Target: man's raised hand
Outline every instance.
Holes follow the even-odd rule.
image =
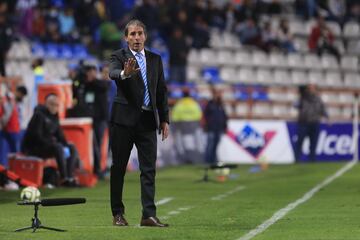
[[[136,66],[136,62],[135,58],[131,58],[127,59],[124,65],[124,75],[126,76],[130,76],[134,74],[135,73],[141,69],[139,68],[135,68]]]

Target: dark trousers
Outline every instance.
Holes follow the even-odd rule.
[[[68,178],[72,178],[74,173],[75,168],[78,163],[78,159],[79,159],[77,150],[76,149],[73,144],[69,144],[70,153],[70,157],[66,158],[65,158],[63,149],[64,145],[60,143],[57,143],[49,147],[39,149],[39,148],[29,150],[25,150],[26,155],[27,154],[32,155],[42,158],[47,158],[54,157],[56,160],[61,178],[64,179]]]
[[[205,151],[205,159],[206,163],[211,164],[215,164],[217,161],[217,147],[219,143],[221,135],[221,132],[215,131],[211,131],[207,133],[207,143]]]
[[[138,123],[132,127],[120,125],[112,123],[110,131],[111,137],[111,147],[113,159],[111,170],[110,184],[111,208],[113,216],[125,213],[125,208],[122,199],[124,180],[125,175],[130,153],[134,144],[137,148],[138,154],[139,165],[141,173],[140,177],[141,187],[142,212],[143,218],[147,218],[151,216],[156,216],[156,207],[154,202],[155,192],[155,175],[157,151],[157,147],[156,126],[153,112],[144,111]]]
[[[9,147],[9,152],[14,153],[18,152],[19,150],[19,133],[13,133],[2,131],[0,134],[3,136],[0,136],[0,141],[6,141]],[[1,147],[1,143],[0,145]]]
[[[4,76],[6,76],[5,61],[5,53],[1,53],[0,51],[0,76],[6,77]]]
[[[93,123],[94,135],[93,139],[94,157],[94,173],[99,176],[100,174],[101,176],[101,148],[103,141],[104,132],[108,125],[106,120],[94,120]]]
[[[296,144],[295,153],[295,159],[297,162],[301,158],[303,141],[304,141],[305,137],[309,137],[310,143],[309,156],[309,160],[311,161],[315,161],[316,157],[316,148],[318,140],[319,130],[319,123],[315,122],[317,123],[298,123],[298,127],[297,131],[298,137]]]

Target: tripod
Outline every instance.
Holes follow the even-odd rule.
[[[63,232],[67,231],[65,230],[49,227],[47,227],[42,225],[40,220],[38,217],[38,212],[39,204],[41,204],[41,202],[35,202],[34,205],[34,216],[32,219],[32,224],[30,227],[26,227],[14,230],[16,231],[14,232],[18,232],[30,229],[33,229],[32,233],[33,231],[33,234],[36,230],[41,228],[56,231]],[[24,205],[20,203],[21,204],[17,203],[20,205]]]

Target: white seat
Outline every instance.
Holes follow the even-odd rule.
[[[338,69],[339,67],[338,61],[337,60],[334,56],[330,55],[323,55],[321,58],[321,63],[323,68],[326,69]]]
[[[350,40],[352,41],[348,41],[347,48],[347,53],[351,55],[355,54],[359,55],[360,53],[360,41],[358,40]]]
[[[234,61],[237,66],[252,66],[252,58],[250,53],[249,52],[241,51],[237,51],[235,54]]]
[[[219,50],[218,55],[218,60],[217,60],[219,64],[224,65],[235,65],[234,60],[234,54],[232,52],[225,50]]]
[[[274,79],[275,83],[282,85],[291,85],[291,77],[288,71],[286,70],[282,70],[276,69],[274,72]]]
[[[330,92],[322,92],[320,96],[321,96],[321,98],[324,102],[325,103],[337,103],[339,101],[338,94]]]
[[[334,43],[334,45],[338,50],[340,54],[344,54],[346,50],[345,51],[345,46],[343,41],[341,40],[335,40]]]
[[[303,71],[295,70],[291,72],[291,81],[293,85],[301,85],[308,84],[308,77],[306,73]]]
[[[269,60],[267,56],[264,52],[257,51],[253,53],[252,57],[253,61],[252,61],[255,66],[268,66],[269,64]]]
[[[359,23],[355,22],[347,22],[344,27],[343,36],[347,38],[356,38],[360,37],[360,28]]]
[[[195,64],[199,65],[201,63],[199,62],[200,56],[200,52],[196,49],[191,49],[188,54],[187,56],[187,60],[189,64]]]
[[[274,82],[273,72],[267,69],[258,69],[256,72],[256,82],[262,84],[269,84],[273,82]]]
[[[242,117],[247,116],[249,108],[248,109],[248,104],[246,103],[237,103],[235,107],[235,114]]]
[[[186,69],[187,80],[190,82],[195,82],[199,81],[201,77],[200,76],[200,71],[198,67],[190,65],[188,65]]]
[[[225,103],[224,106],[225,111],[228,116],[232,116],[234,112],[234,110],[231,104],[229,103]]]
[[[289,24],[290,32],[291,32],[295,35],[299,35],[306,36],[310,33],[309,32],[305,26],[307,25],[302,21],[301,21],[294,19],[289,19]]]
[[[280,104],[273,104],[272,109],[272,115],[277,117],[284,116],[288,115],[288,110],[286,105]]]
[[[333,22],[327,21],[326,24],[330,29],[335,37],[341,37],[341,30],[340,26],[337,22]]]
[[[350,93],[344,92],[340,93],[339,94],[339,102],[344,103],[353,103],[355,98],[353,93],[349,92]]]
[[[347,73],[345,74],[344,83],[346,87],[347,87],[354,88],[352,87],[359,88],[360,86],[360,78],[359,74],[355,73]]]
[[[342,56],[341,61],[341,68],[344,70],[357,71],[359,68],[359,61],[358,57],[352,56]]]
[[[333,72],[327,71],[325,74],[325,80],[324,85],[330,87],[339,87],[343,86],[342,78],[340,73],[338,72]],[[323,84],[318,84],[321,85]],[[320,83],[322,83],[321,81]]]
[[[206,66],[212,66],[217,65],[217,55],[215,50],[211,49],[202,49],[200,52],[200,63]]]
[[[327,112],[328,114],[330,119],[333,118],[341,118],[341,109],[337,107],[331,106],[327,108]]]
[[[321,69],[322,67],[322,65],[320,59],[317,55],[313,54],[307,54],[304,56],[304,60],[305,66],[309,69]]]
[[[272,67],[279,68],[283,68],[288,66],[287,61],[286,63],[286,59],[284,55],[285,54],[274,53],[270,53],[269,58],[269,62]]]
[[[353,108],[351,107],[344,107],[342,110],[341,116],[346,119],[352,120],[353,116]]]
[[[292,68],[302,68],[306,67],[304,65],[304,60],[302,55],[300,54],[296,54],[297,53],[293,54],[289,54],[287,58],[288,66]]]
[[[307,53],[305,52],[309,52],[308,43],[307,44],[307,39],[296,37],[294,40],[294,45],[296,50],[300,52]]]
[[[264,117],[268,116],[272,114],[270,105],[269,103],[257,102],[253,104],[252,111],[252,115],[255,117]]]
[[[230,67],[222,67],[220,71],[220,77],[224,82],[231,83],[235,83],[237,78],[236,75],[236,70],[234,68]]]
[[[319,71],[310,71],[308,74],[308,82],[314,84],[318,84],[320,82],[325,82],[323,73]]]
[[[245,83],[252,84],[256,83],[256,81],[255,74],[253,70],[249,68],[240,68],[238,71],[237,75],[240,83]]]

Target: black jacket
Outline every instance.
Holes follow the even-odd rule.
[[[50,113],[46,107],[42,105],[38,105],[35,109],[32,117],[30,121],[26,130],[22,144],[22,151],[25,153],[38,152],[37,150],[54,148],[57,143],[61,143],[65,146],[68,145],[65,138],[59,122],[58,115],[54,115]]]
[[[134,126],[138,121],[141,115],[141,108],[143,103],[144,89],[144,85],[140,71],[129,78],[122,80],[121,77],[121,72],[124,68],[125,61],[129,58],[135,58],[129,48],[116,50],[111,56],[110,63],[110,71],[109,75],[111,79],[115,80],[117,87],[117,95],[114,100],[111,115],[111,122],[127,126]],[[160,56],[145,49],[146,64],[147,72],[148,88],[150,93],[151,105],[154,110],[154,116],[158,129],[161,122],[169,122],[169,113],[167,95],[167,88],[165,82],[162,62]]]

